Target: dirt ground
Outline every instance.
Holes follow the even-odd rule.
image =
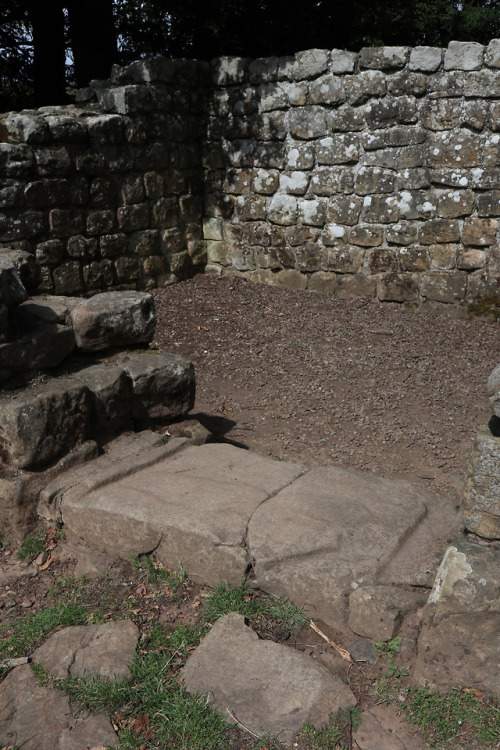
[[[194,362],[197,382],[197,398],[194,410],[205,424],[228,440],[275,459],[299,462],[309,467],[334,464],[418,482],[434,492],[459,494],[463,483],[472,439],[478,427],[489,420],[491,411],[486,392],[486,379],[500,360],[500,325],[467,315],[466,310],[410,309],[398,304],[336,299],[330,296],[256,284],[238,278],[199,276],[188,281],[154,292],[158,320],[154,344],[163,350],[183,355]]]
[[[499,360],[499,325],[481,319],[440,313],[427,309],[407,309],[400,305],[336,299],[318,294],[258,285],[240,279],[202,276],[154,292],[158,319],[154,346],[188,357],[196,365],[197,399],[193,414],[221,438],[276,459],[299,462],[307,466],[335,464],[415,481],[438,493],[453,493],[458,501],[472,439],[478,426],[488,421],[491,412],[486,393],[486,379]],[[130,565],[112,565],[105,576],[86,580],[87,604],[109,602],[109,620],[130,610],[144,637],[156,622],[188,625],[197,623],[207,588],[187,585],[175,602],[160,588],[150,587]],[[7,630],[26,616],[52,604],[56,582],[58,592],[74,587],[75,561],[63,541],[51,553],[54,561],[40,570],[32,560],[18,561],[15,548],[8,546],[0,553],[0,619]],[[361,664],[346,675],[342,664],[326,665],[335,672],[340,672],[355,692],[362,710],[382,702],[370,687],[386,666],[382,662],[372,665]],[[298,646],[321,660],[333,659],[323,641],[309,630],[298,638]],[[234,749],[248,746],[243,734],[235,730]],[[459,747],[475,750],[484,746],[467,740]]]

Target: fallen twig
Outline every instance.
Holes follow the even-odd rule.
[[[356,663],[348,651],[339,646],[326,636],[311,619],[310,623],[310,627],[319,635],[331,646],[338,652],[343,659],[353,664]]]
[[[235,715],[227,708],[227,712],[232,719],[244,730],[246,731],[254,737],[259,739],[259,735],[256,734],[251,730],[239,721]]]

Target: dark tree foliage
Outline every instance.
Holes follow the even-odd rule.
[[[281,0],[0,0],[0,110],[36,104],[54,104],[66,100],[68,87],[86,85],[91,78],[108,78],[113,61],[125,63],[138,58],[158,54],[176,57],[193,57],[207,60],[220,55],[239,55],[253,57],[290,54],[313,47],[357,50],[366,45],[419,45],[446,46],[451,39],[485,43],[500,36],[500,0],[400,0],[304,0],[297,4]],[[74,67],[68,65],[69,55],[74,60]]]

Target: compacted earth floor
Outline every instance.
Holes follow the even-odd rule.
[[[220,438],[278,460],[299,462],[308,467],[333,464],[415,481],[436,493],[450,494],[459,500],[473,435],[491,414],[486,391],[487,377],[500,360],[498,323],[466,315],[468,310],[409,309],[401,305],[338,299],[329,296],[255,284],[238,278],[201,276],[154,292],[158,321],[153,346],[190,358],[196,368],[197,400],[192,414]],[[0,642],[8,638],[17,625],[68,595],[82,597],[91,623],[96,610],[101,620],[131,616],[142,632],[142,645],[157,624],[170,629],[199,623],[209,589],[184,582],[175,591],[149,580],[144,568],[112,564],[103,575],[79,580],[80,569],[63,539],[56,541],[55,531],[38,530],[49,555],[35,562],[38,553],[18,561],[16,545],[0,539]],[[361,712],[387,699],[376,687],[388,664],[383,656],[373,665],[362,662],[343,675],[358,699]],[[287,641],[316,656],[330,648],[306,626],[297,637],[264,627],[259,635]],[[467,735],[444,746],[458,750],[477,750],[486,747]],[[230,750],[249,748],[254,739],[242,730],[234,730]],[[118,728],[132,726],[132,718],[118,713],[113,717]],[[394,702],[408,680],[402,675],[396,680]],[[295,745],[301,750],[315,750],[316,745],[304,739]],[[343,748],[351,745],[352,728],[348,728]],[[92,569],[92,552],[83,566]]]
[[[438,493],[460,493],[472,440],[477,428],[488,421],[491,411],[486,392],[486,379],[500,360],[500,325],[468,315],[466,308],[432,307],[409,309],[403,305],[339,299],[327,295],[262,285],[233,277],[198,276],[191,280],[154,292],[158,320],[154,345],[189,358],[196,366],[197,396],[195,410],[212,430],[225,439],[272,458],[303,463],[307,467],[332,464],[415,481]]]

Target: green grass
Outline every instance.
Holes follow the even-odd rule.
[[[304,726],[298,737],[304,750],[334,750],[334,748],[350,748],[351,738],[352,732],[356,730],[360,725],[361,721],[359,709],[353,708],[347,708],[340,711],[332,717],[332,724],[329,728],[317,729],[308,725]]]
[[[431,747],[441,747],[442,743],[462,735],[466,732],[485,745],[497,745],[500,741],[500,706],[498,701],[484,701],[471,691],[451,690],[442,696],[425,689],[408,688],[406,701],[401,705],[411,723],[417,724]]]
[[[43,531],[39,533],[27,536],[22,543],[16,555],[19,559],[32,559],[37,557],[45,548],[45,543],[46,535]]]
[[[498,321],[500,317],[500,294],[493,294],[491,295],[487,295],[468,305],[468,311],[472,314],[476,316],[489,315],[493,315],[496,321]]]
[[[178,571],[172,571],[167,568],[161,563],[149,555],[143,555],[133,558],[131,562],[133,569],[151,585],[166,585],[174,592],[182,584],[187,582],[188,578],[185,570],[180,564]]]

